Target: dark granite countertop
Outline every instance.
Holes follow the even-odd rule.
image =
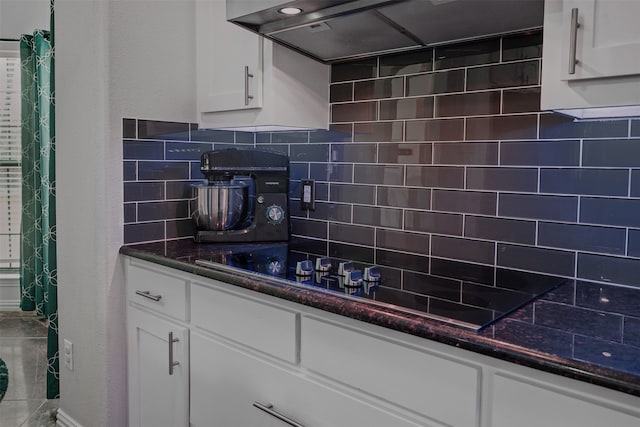
[[[205,257],[213,245],[193,243],[190,239],[175,241],[123,246],[119,253],[198,275],[218,280],[262,293],[384,327],[529,367],[590,383],[640,397],[640,291],[603,285],[597,288],[570,281],[484,329],[477,332],[383,306],[377,306],[310,289],[278,283],[267,278],[263,280],[240,273],[214,270],[196,265],[194,260]],[[583,304],[575,306],[578,293]],[[609,307],[604,310],[603,302]]]

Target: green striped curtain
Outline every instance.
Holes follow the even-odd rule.
[[[22,192],[21,269],[20,279],[21,291],[21,309],[25,311],[36,311],[36,314],[48,320],[48,350],[47,398],[57,398],[59,394],[57,295],[56,226],[54,100],[53,69],[54,63],[51,37],[48,31],[38,30],[32,35],[22,35],[20,43],[22,94],[22,168],[23,181]]]

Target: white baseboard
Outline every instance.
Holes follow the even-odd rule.
[[[7,311],[18,310],[20,305],[20,300],[21,294],[20,289],[19,276],[15,275],[3,275],[0,278],[0,311]]]
[[[18,300],[13,301],[9,300],[10,301],[0,301],[0,311],[16,311],[20,310],[20,301]]]
[[[59,409],[57,413],[57,420],[56,427],[84,427],[68,415],[61,409]]]

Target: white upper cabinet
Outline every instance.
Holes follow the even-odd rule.
[[[281,126],[292,128],[328,128],[328,117],[329,67],[289,49],[275,44],[254,33],[226,21],[226,5],[224,1],[206,0],[197,0],[195,8],[196,18],[196,58],[198,121],[201,128]]]
[[[562,24],[564,45],[563,58],[568,67],[563,74],[565,80],[575,80],[640,74],[640,31],[638,21],[640,14],[640,0],[564,0],[562,10]],[[575,42],[575,49],[570,48]],[[570,62],[574,63],[570,70]]]
[[[541,106],[542,110],[553,110],[583,119],[640,116],[640,40],[640,31],[636,20],[640,13],[640,1],[634,0],[545,0]]]
[[[224,20],[226,10],[225,1],[196,1],[196,26],[198,101],[198,111],[210,112],[258,108],[262,106],[262,69],[263,41],[259,36]]]

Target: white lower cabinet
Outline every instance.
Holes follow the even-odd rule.
[[[129,414],[129,427],[282,427],[287,425],[313,427],[514,427],[632,427],[640,426],[640,398],[391,330],[212,280],[134,259],[127,259]]]
[[[272,362],[196,332],[191,336],[191,423],[193,427],[238,427],[242,426],[261,427],[274,427],[290,425],[312,427],[355,427],[360,426],[377,427],[399,427],[424,425],[411,422],[358,399],[308,378],[299,369]],[[259,404],[270,409],[271,413],[258,409]]]
[[[189,330],[185,327],[179,326],[158,316],[136,308],[130,308],[128,314],[128,347],[129,393],[129,427],[188,427],[189,367]]]

